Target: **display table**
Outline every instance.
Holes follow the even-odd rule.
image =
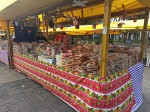
[[[13,58],[14,56],[14,67],[20,71],[24,73],[29,77],[40,84],[45,88],[64,101],[71,106],[71,107],[80,112],[130,112],[135,109],[132,108],[137,104],[137,101],[133,94],[133,90],[137,89],[132,87],[134,87],[131,80],[132,72],[131,75],[128,70],[125,70],[118,74],[115,74],[108,78],[106,82],[103,82],[100,77],[100,76],[89,75],[87,76],[83,74],[80,74],[74,73],[66,68],[45,64],[41,62],[35,61],[34,59],[30,59],[25,56],[20,54],[14,53]],[[140,73],[136,75],[142,75],[142,72],[138,72]],[[133,77],[132,77],[133,80],[135,78]]]
[[[8,52],[4,50],[0,50],[0,61],[6,64],[7,65],[9,65],[8,54]]]

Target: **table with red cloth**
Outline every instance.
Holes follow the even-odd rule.
[[[109,77],[106,82],[103,82],[100,76],[89,75],[79,74],[74,73],[63,67],[59,67],[54,65],[50,65],[43,62],[39,62],[39,61],[21,54],[15,53],[13,55],[14,63],[14,67],[18,70],[22,72],[32,79],[40,84],[45,88],[61,99],[69,105],[76,110],[80,112],[131,112],[135,104],[135,101],[133,92],[133,88],[131,79],[131,75],[128,70],[123,70],[122,73],[112,75],[111,78]]]

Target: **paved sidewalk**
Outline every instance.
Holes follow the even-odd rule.
[[[143,97],[144,101],[142,105],[137,112],[150,112],[150,68],[149,67],[145,67],[144,73],[143,84]]]
[[[76,112],[73,109],[61,100],[46,90],[40,85],[33,81],[29,79],[24,75],[17,72],[13,70],[11,70],[7,67],[4,64],[0,63],[0,78],[4,78],[2,79],[0,79],[0,112]],[[13,79],[10,78],[14,77],[13,78]],[[15,78],[16,80],[16,81],[14,80]],[[20,76],[17,75],[19,74]]]
[[[7,83],[0,85],[0,112],[75,112],[72,108],[62,101],[46,90],[41,86],[38,84],[27,78],[18,81]]]
[[[13,70],[11,70],[6,66],[4,64],[0,63],[0,112],[76,112],[73,109],[61,100],[46,90],[40,85],[33,81],[29,79],[24,75],[17,72]],[[143,92],[144,102],[140,109],[136,112],[150,112],[150,68],[145,68],[143,84]]]
[[[0,84],[6,83],[14,81],[23,79],[28,78],[24,75],[19,75],[21,74],[17,72],[12,69],[10,69],[4,64],[0,62]]]

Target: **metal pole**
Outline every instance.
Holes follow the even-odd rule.
[[[9,66],[12,70],[13,68],[13,52],[11,40],[10,37],[11,39],[10,35],[9,22],[9,20],[6,20],[6,32],[7,36],[8,50],[8,54],[9,62]]]
[[[111,8],[112,0],[105,0],[104,14],[103,25],[102,40],[102,45],[101,60],[101,65],[100,74],[103,79],[105,79],[105,78],[107,74],[107,59],[108,51],[109,37],[110,23],[111,12]]]
[[[144,24],[142,33],[141,44],[141,48],[140,57],[140,61],[143,62],[144,56],[144,52],[146,47],[146,43],[147,39],[146,41],[147,37],[147,29],[149,16],[149,10],[148,8],[145,12],[145,18],[144,16],[145,20],[144,18]]]

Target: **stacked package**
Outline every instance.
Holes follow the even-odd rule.
[[[128,64],[127,68],[131,67],[132,66],[137,63],[138,63],[139,60],[140,50],[139,48],[131,49],[129,47],[125,46],[114,46],[113,48],[115,51],[115,53],[121,53],[120,56],[121,54],[126,56],[123,58],[126,58],[126,61],[128,58],[128,62],[125,63],[127,63],[126,66]],[[123,64],[125,64],[124,60],[122,63]]]
[[[77,45],[75,46],[71,49],[72,53],[72,56],[69,56],[68,59],[68,63],[67,67],[73,71],[76,72],[80,72],[80,73],[84,72],[81,67],[81,64],[86,60],[86,56],[83,52],[83,48],[85,48],[81,45]]]
[[[138,49],[129,49],[131,50],[127,50],[129,51],[127,52],[129,57],[129,61],[127,62],[129,62],[129,66],[133,66],[134,64],[138,63],[140,54],[140,50]]]
[[[127,54],[115,53],[111,53],[108,55],[107,68],[107,75],[109,75],[113,73],[119,72],[124,69],[128,68],[128,55]]]
[[[62,65],[65,67],[67,67],[69,61],[68,58],[72,56],[72,51],[70,50],[68,50],[67,53],[61,53],[62,57]]]
[[[96,56],[90,55],[92,56],[88,58],[90,59],[82,63],[81,68],[85,71],[83,72],[87,74],[98,75],[99,69],[100,67],[98,63],[98,57]]]
[[[56,55],[56,65],[61,66],[62,66],[62,57],[64,56],[60,55]]]
[[[77,72],[85,74],[90,74],[97,75],[100,67],[99,66],[98,60],[99,58],[98,59],[99,49],[100,47],[95,45],[87,44],[83,45],[77,45],[73,46],[73,48],[71,50],[73,55],[68,57],[66,60],[68,60],[64,63],[66,63],[65,67],[66,66],[70,69],[75,72]]]

